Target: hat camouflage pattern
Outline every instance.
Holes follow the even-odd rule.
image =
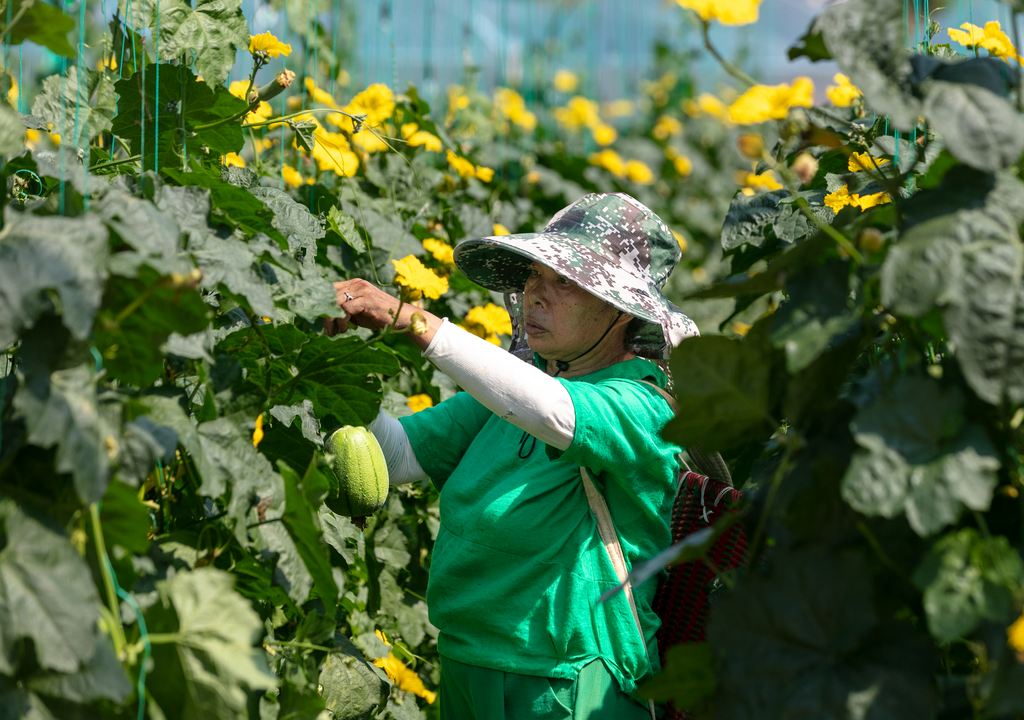
[[[661,290],[681,256],[678,242],[661,219],[642,203],[623,193],[587,194],[556,214],[542,232],[486,237],[465,241],[454,249],[454,263],[470,279],[483,287],[499,292],[521,294],[529,274],[531,262],[537,261],[623,312],[651,323],[632,340],[653,357],[667,357],[668,352],[683,339],[699,334],[694,322],[666,298]]]

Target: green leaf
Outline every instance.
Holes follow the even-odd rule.
[[[149,633],[167,638],[153,646],[154,671],[148,676],[147,687],[168,719],[237,717],[245,712],[248,691],[275,688],[278,679],[267,670],[264,652],[256,645],[263,632],[263,624],[251,605],[233,589],[234,579],[229,573],[206,566],[189,572],[178,572],[169,580],[156,583],[159,599],[145,613]]]
[[[673,351],[670,362],[673,377],[688,377],[688,382],[680,384],[676,389],[680,412],[665,428],[664,437],[683,446],[699,445],[708,453],[754,439],[773,430],[769,410],[772,356],[769,348],[748,333],[743,341],[721,336],[702,336],[686,340]]]
[[[897,128],[911,128],[921,114],[920,103],[911,93],[909,82],[911,71],[904,33],[904,26],[900,4],[885,0],[855,0],[830,6],[820,14],[811,29],[821,34],[826,48],[839,67],[864,94],[867,104],[881,115],[888,115]]]
[[[800,57],[806,57],[812,62],[833,59],[825,45],[821,32],[817,32],[810,28],[788,51],[788,56],[790,60],[795,60]]]
[[[356,228],[355,220],[352,216],[337,208],[337,206],[332,206],[328,212],[327,218],[330,228],[338,235],[357,253],[361,254],[366,251],[366,245]]]
[[[835,242],[823,234],[819,235],[788,249],[776,258],[761,272],[732,275],[724,281],[713,286],[687,295],[685,299],[705,299],[746,296],[757,296],[783,289],[787,278],[813,262],[818,262],[824,250],[832,246]]]
[[[117,442],[114,431],[101,416],[97,401],[95,380],[88,364],[36,377],[32,383],[18,388],[13,405],[25,418],[29,443],[46,448],[57,446],[55,467],[58,472],[72,473],[76,494],[85,504],[101,500],[106,489],[110,472],[110,459],[116,455]]]
[[[41,217],[8,209],[5,215],[5,225],[0,235],[0,347],[10,346],[25,329],[32,327],[40,316],[56,304],[65,325],[78,340],[85,340],[92,328],[94,317],[99,307],[106,273],[104,267],[107,255],[107,233],[99,219],[91,214],[74,219],[59,217]],[[51,298],[51,293],[56,293],[57,304]]]
[[[310,120],[301,120],[299,121],[289,121],[288,124],[294,132],[296,142],[300,148],[308,152],[312,153],[315,145],[314,131],[317,124]]]
[[[193,233],[188,243],[188,251],[203,272],[202,287],[220,290],[247,308],[257,316],[275,318],[276,314],[269,288],[258,267],[259,261],[248,245],[236,237],[219,238],[211,234]]]
[[[966,165],[982,170],[995,171],[1017,163],[1024,151],[1024,119],[1008,100],[978,85],[956,83],[936,80],[930,84],[924,105],[925,116],[941,136],[949,152]]]
[[[121,482],[114,481],[110,483],[104,496],[101,507],[101,521],[105,543],[110,547],[116,545],[132,553],[143,554],[148,550],[150,543],[148,536],[152,529],[152,524],[149,517],[149,509],[139,499],[137,491]]]
[[[988,510],[996,483],[996,472],[1000,465],[995,451],[981,426],[965,422],[962,413],[963,400],[957,388],[943,388],[934,380],[903,375],[889,391],[873,400],[860,410],[851,425],[858,448],[842,481],[842,493],[845,500],[860,513],[890,517],[905,513],[911,526],[919,535],[926,536],[957,520],[964,506],[976,510]]]
[[[788,196],[785,190],[758,192],[751,196],[737,192],[731,203],[722,228],[721,241],[724,250],[730,250],[745,244],[761,247],[765,239],[764,231],[780,213],[779,201]]]
[[[771,335],[772,345],[785,350],[787,369],[791,374],[798,373],[815,360],[839,336],[847,332],[857,324],[860,314],[859,308],[850,300],[849,281],[849,262],[833,259],[818,267],[814,267],[787,281],[787,289],[789,296],[776,313]]]
[[[854,718],[889,720],[931,716],[938,704],[933,685],[933,652],[907,626],[890,621],[879,624],[874,613],[871,580],[862,558],[852,552],[830,553],[821,547],[810,550],[778,552],[771,564],[771,572],[753,573],[719,601],[709,619],[707,637],[719,660],[716,718],[813,717],[819,720],[847,720]]]
[[[221,165],[221,179],[237,187],[249,189],[258,187],[260,182],[260,175],[250,168],[231,165]]]
[[[209,86],[220,86],[227,78],[234,63],[237,50],[247,51],[249,44],[249,31],[241,6],[241,0],[196,0],[194,9],[186,0],[163,0],[158,6],[160,60],[174,60],[190,49],[196,52],[195,68]]]
[[[323,687],[322,696],[328,709],[337,720],[364,720],[372,717],[374,709],[384,709],[389,693],[389,683],[375,667],[366,661],[362,654],[344,636],[336,636],[335,645],[339,650],[328,655],[321,669],[318,682]]]
[[[18,45],[27,40],[47,48],[54,53],[69,58],[77,58],[77,50],[67,41],[67,33],[74,29],[76,22],[57,7],[41,2],[33,2],[18,21],[11,28],[7,39],[10,44]],[[12,3],[11,14],[12,19],[29,0],[8,0]],[[0,26],[6,28],[6,24]]]
[[[182,244],[179,226],[173,217],[157,208],[152,202],[112,188],[101,198],[92,204],[92,209],[103,218],[107,225],[123,243],[135,251],[123,250],[114,254],[108,266],[112,273],[126,277],[138,277],[141,265],[148,264],[164,276],[173,273],[188,274],[193,266],[181,257]]]
[[[278,467],[284,480],[286,503],[282,521],[290,534],[301,557],[313,580],[329,614],[333,614],[338,595],[338,589],[332,574],[329,552],[320,527],[318,510],[329,487],[328,480],[320,473],[315,464],[309,465],[304,476],[300,478],[287,464],[279,461]]]
[[[981,538],[973,528],[965,528],[946,535],[939,539],[924,558],[914,574],[914,582],[923,592],[923,602],[931,635],[943,643],[968,637],[982,620],[990,620],[1004,626],[1012,620],[1013,597],[1024,579],[1024,565],[1019,554],[1013,550],[1004,536]]]
[[[155,271],[144,268],[138,279],[118,278],[107,286],[102,308],[98,319],[95,343],[104,356],[104,366],[112,377],[127,385],[142,387],[152,383],[163,374],[165,354],[161,349],[172,331],[189,334],[205,329],[209,323],[210,308],[195,289],[175,286],[160,279]]]
[[[123,703],[132,693],[134,689],[124,669],[118,660],[109,638],[104,635],[97,635],[95,650],[92,656],[80,671],[70,674],[47,672],[37,673],[29,677],[24,684],[32,691],[46,697],[57,698],[78,703],[88,703],[100,700],[109,700],[117,704]]]
[[[98,639],[99,599],[89,568],[67,538],[21,510],[12,500],[4,499],[0,502],[0,519],[6,544],[0,552],[0,673],[14,675],[19,663],[22,639],[32,640],[36,660],[41,668],[66,673],[75,673],[95,655]]]
[[[143,71],[118,81],[115,86],[118,95],[117,114],[112,125],[112,131],[130,143],[133,153],[143,154],[143,169],[153,169],[154,160],[161,168],[180,168],[182,164],[181,154],[219,156],[240,150],[244,143],[240,120],[220,124],[215,127],[203,127],[240,114],[247,107],[244,101],[234,96],[218,82],[199,81],[191,70],[186,68],[157,72],[157,66],[151,64]],[[165,5],[180,4],[180,0],[166,0],[161,6],[161,15]],[[159,78],[159,106],[155,105],[158,74]],[[176,181],[183,185],[194,183]],[[185,141],[182,147],[183,129]]]
[[[211,174],[204,169],[195,167],[189,172],[168,168],[163,170],[163,175],[178,185],[205,188],[209,189],[211,201],[211,219],[225,223],[231,227],[238,227],[250,235],[263,232],[270,236],[283,247],[287,247],[287,241],[276,229],[272,229],[273,213],[247,189],[236,187]]]
[[[275,188],[261,187],[254,187],[250,191],[274,212],[273,226],[288,239],[290,253],[297,257],[301,256],[301,261],[304,267],[311,267],[315,265],[316,249],[316,241],[324,237],[325,231],[320,220],[311,214],[305,206],[295,202],[288,194]]]
[[[350,518],[339,516],[335,514],[324,505],[319,508],[320,520],[325,541],[341,556],[348,565],[353,565],[357,556],[357,549],[361,532],[352,522]]]
[[[70,66],[65,77],[53,75],[44,79],[42,92],[35,97],[31,112],[53,123],[52,132],[59,134],[63,143],[75,148],[85,148],[98,135],[111,130],[117,102],[114,85],[106,75],[97,71],[85,70],[85,81],[80,83],[77,66]],[[96,97],[96,104],[92,105],[94,93]]]
[[[285,307],[293,313],[311,322],[315,322],[322,317],[345,317],[345,313],[337,303],[337,293],[331,282],[324,278],[315,276],[303,278],[282,272],[276,275],[278,282],[274,283],[271,288],[275,302],[279,307]]]
[[[659,674],[641,685],[636,692],[637,697],[659,701],[673,701],[676,708],[692,708],[714,693],[715,685],[715,660],[710,646],[707,642],[682,644],[669,648],[665,654],[665,665]]]
[[[0,674],[0,720],[56,720],[42,700],[35,694],[16,681]]]
[[[0,104],[0,156],[18,152],[24,149],[25,128],[20,119],[18,114],[6,104]]]

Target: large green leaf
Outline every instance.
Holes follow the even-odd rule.
[[[11,345],[24,330],[33,326],[38,318],[55,305],[49,294],[55,292],[64,324],[78,340],[85,339],[91,331],[95,314],[99,308],[106,272],[104,268],[107,255],[107,232],[97,217],[89,215],[73,219],[58,217],[40,217],[7,209],[5,219],[5,225],[0,234],[0,348]]]
[[[721,239],[723,250],[731,250],[746,243],[759,248],[765,241],[764,231],[780,213],[779,201],[787,196],[786,190],[758,192],[751,196],[738,192],[732,200],[722,228]]]
[[[133,152],[143,154],[143,168],[153,169],[154,160],[162,168],[180,168],[182,164],[181,154],[218,156],[240,150],[244,142],[240,120],[200,129],[201,125],[210,125],[243,112],[246,107],[245,102],[234,96],[222,85],[198,80],[190,69],[165,69],[159,74],[156,65],[149,65],[144,71],[118,81],[115,86],[118,95],[117,114],[111,127],[115,134],[129,141]],[[159,78],[159,104],[156,96],[158,73]]]
[[[924,115],[941,136],[947,149],[961,162],[982,170],[995,171],[1017,163],[1024,151],[1024,119],[1007,99],[981,86],[935,80],[929,86],[924,105]]]
[[[117,278],[115,282],[108,283],[97,325],[95,343],[104,356],[104,366],[112,377],[125,384],[143,387],[153,382],[163,374],[165,354],[161,348],[171,333],[189,334],[203,330],[209,323],[210,308],[195,289],[175,285],[173,279],[161,279],[155,271],[144,268],[137,279]]]
[[[6,544],[0,552],[0,672],[13,676],[24,653],[23,640],[32,640],[36,660],[41,668],[64,673],[77,673],[96,653],[99,600],[89,568],[67,538],[22,511],[11,499],[0,500],[0,519]]]
[[[842,493],[845,500],[861,513],[891,517],[905,513],[912,528],[920,535],[926,536],[957,520],[964,506],[976,510],[987,510],[996,484],[996,472],[1000,465],[994,448],[981,427],[965,421],[962,415],[963,400],[957,388],[945,388],[933,380],[912,376],[898,378],[892,388],[863,407],[853,421],[852,428],[858,448],[842,481]]]
[[[659,674],[639,687],[636,694],[640,697],[660,701],[673,701],[676,708],[692,708],[714,692],[715,686],[715,660],[710,646],[707,642],[681,644],[667,649],[665,666]]]
[[[188,244],[188,251],[203,272],[202,285],[210,289],[221,289],[258,316],[274,318],[276,314],[270,290],[259,269],[258,258],[246,243],[233,236],[221,238],[205,233],[193,233]]]
[[[719,661],[716,717],[725,720],[810,717],[820,720],[901,720],[930,716],[938,702],[932,685],[933,657],[927,646],[904,625],[893,623],[879,624],[874,611],[870,579],[863,560],[851,551],[835,555],[818,548],[797,552],[781,552],[775,556],[770,572],[753,574],[718,602],[708,622],[708,639]]]
[[[214,718],[232,718],[244,715],[248,691],[274,688],[278,681],[267,669],[264,653],[256,645],[263,631],[263,625],[250,604],[233,589],[234,579],[229,573],[205,566],[189,572],[178,572],[169,580],[158,583],[159,600],[145,612],[149,633],[161,635],[162,641],[153,647],[154,671],[148,675],[147,688],[169,720],[182,720],[205,717]]]
[[[110,483],[104,496],[101,509],[101,520],[105,542],[109,548],[116,545],[132,553],[145,554],[150,545],[149,534],[152,530],[152,524],[149,517],[149,508],[140,501],[136,490],[118,481]]]
[[[920,114],[920,103],[909,90],[911,70],[900,3],[889,0],[853,0],[831,6],[819,15],[811,32],[820,33],[828,52],[841,69],[864,94],[867,104],[881,115],[888,115],[897,128],[911,128]]]
[[[77,50],[68,42],[67,35],[75,26],[75,21],[56,6],[36,1],[29,5],[18,21],[11,26],[8,38],[9,44],[20,44],[27,40],[45,47],[54,53],[69,58],[77,58]],[[15,17],[30,0],[8,0],[12,3],[11,15],[3,17]],[[0,28],[7,28],[6,23],[0,23]],[[6,8],[7,3],[3,3],[0,7]]]
[[[237,50],[247,50],[249,45],[249,33],[246,19],[242,13],[241,0],[196,0],[194,7],[184,0],[163,0],[158,7],[160,60],[174,60],[190,49],[196,53],[195,68],[210,86],[220,86],[227,78],[234,63]]]
[[[276,304],[285,307],[294,314],[313,322],[322,317],[344,317],[345,313],[337,303],[337,294],[330,280],[314,275],[306,278],[279,271],[276,275],[277,282],[271,287]]]
[[[24,417],[28,432],[28,442],[45,448],[57,446],[55,469],[72,475],[76,492],[83,502],[90,503],[101,499],[109,481],[111,459],[116,457],[117,449],[116,431],[108,426],[98,407],[95,380],[89,366],[83,365],[55,372],[48,376],[42,373],[30,383],[18,388],[13,405]]]
[[[849,263],[836,259],[809,269],[787,282],[788,298],[776,313],[771,335],[772,344],[785,350],[788,371],[793,374],[800,372],[825,351],[835,338],[850,330],[859,321],[859,310],[850,296],[849,283]]]
[[[92,656],[80,671],[70,674],[51,672],[36,673],[28,678],[24,685],[41,696],[66,700],[78,703],[87,703],[104,699],[119,704],[125,701],[132,693],[133,687],[124,669],[118,660],[109,637],[97,634],[95,650]]]
[[[249,191],[274,212],[273,226],[287,238],[289,243],[289,250],[293,255],[300,256],[304,267],[314,267],[317,248],[317,241],[325,236],[324,224],[304,206],[298,203],[286,193],[275,188],[255,187]]]
[[[149,264],[164,276],[172,273],[187,274],[193,266],[180,255],[182,249],[181,232],[175,218],[157,208],[151,201],[111,188],[96,202],[92,204],[92,209],[104,219],[108,227],[131,249],[114,253],[108,266],[113,274],[137,278],[142,263]]]
[[[760,437],[773,430],[770,414],[770,386],[772,359],[771,348],[758,336],[749,334],[743,341],[720,336],[705,336],[687,339],[673,351],[670,362],[673,376],[687,379],[686,383],[678,383],[675,389],[680,411],[664,430],[664,437],[685,446],[698,445],[710,452]]]
[[[65,77],[53,75],[44,79],[42,92],[36,96],[32,106],[32,113],[53,123],[52,132],[59,134],[63,143],[76,148],[85,148],[96,137],[102,133],[110,131],[116,110],[117,98],[113,84],[106,74],[86,69],[85,82],[80,82],[77,66],[70,66]],[[95,93],[95,105],[91,104]]]
[[[1006,538],[1001,536],[983,538],[971,527],[947,534],[937,541],[914,573],[914,582],[924,592],[923,601],[930,632],[940,642],[948,642],[968,636],[982,620],[990,620],[1005,625],[1009,623],[1014,605],[1013,595],[1024,579],[1024,565],[1019,554],[1011,548]]]
[[[338,595],[338,589],[332,574],[329,551],[319,523],[319,508],[329,486],[327,478],[311,463],[302,478],[282,461],[277,464],[285,484],[285,509],[282,520],[311,576],[328,613],[332,614]]]
[[[25,128],[16,112],[8,104],[0,104],[0,155],[4,155],[19,152],[24,148]]]
[[[342,636],[335,635],[335,647],[339,649],[327,656],[320,671],[319,684],[323,687],[322,696],[328,709],[337,720],[367,720],[375,714],[375,710],[384,709],[389,693],[389,684],[383,674],[367,661],[355,646]]]

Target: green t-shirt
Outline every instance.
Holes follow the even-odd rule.
[[[459,662],[521,674],[573,679],[587,662],[601,657],[626,693],[651,669],[624,593],[598,606],[598,596],[618,583],[589,508],[578,468],[584,465],[607,500],[628,564],[649,559],[671,543],[670,522],[680,448],[660,438],[660,431],[673,414],[665,399],[653,388],[636,381],[647,379],[663,387],[667,377],[654,363],[634,358],[577,378],[559,379],[572,398],[576,416],[575,437],[564,453],[542,443],[494,414],[465,392],[401,420],[420,464],[440,490],[440,527],[432,557],[427,595],[430,620],[439,630],[439,653]],[[650,606],[657,583],[653,578],[635,589],[635,598],[655,671],[658,663],[654,634],[660,623]]]

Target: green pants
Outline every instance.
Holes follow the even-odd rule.
[[[650,720],[649,709],[623,693],[600,659],[583,667],[576,681],[523,675],[464,664],[442,656],[439,698],[441,720]]]

